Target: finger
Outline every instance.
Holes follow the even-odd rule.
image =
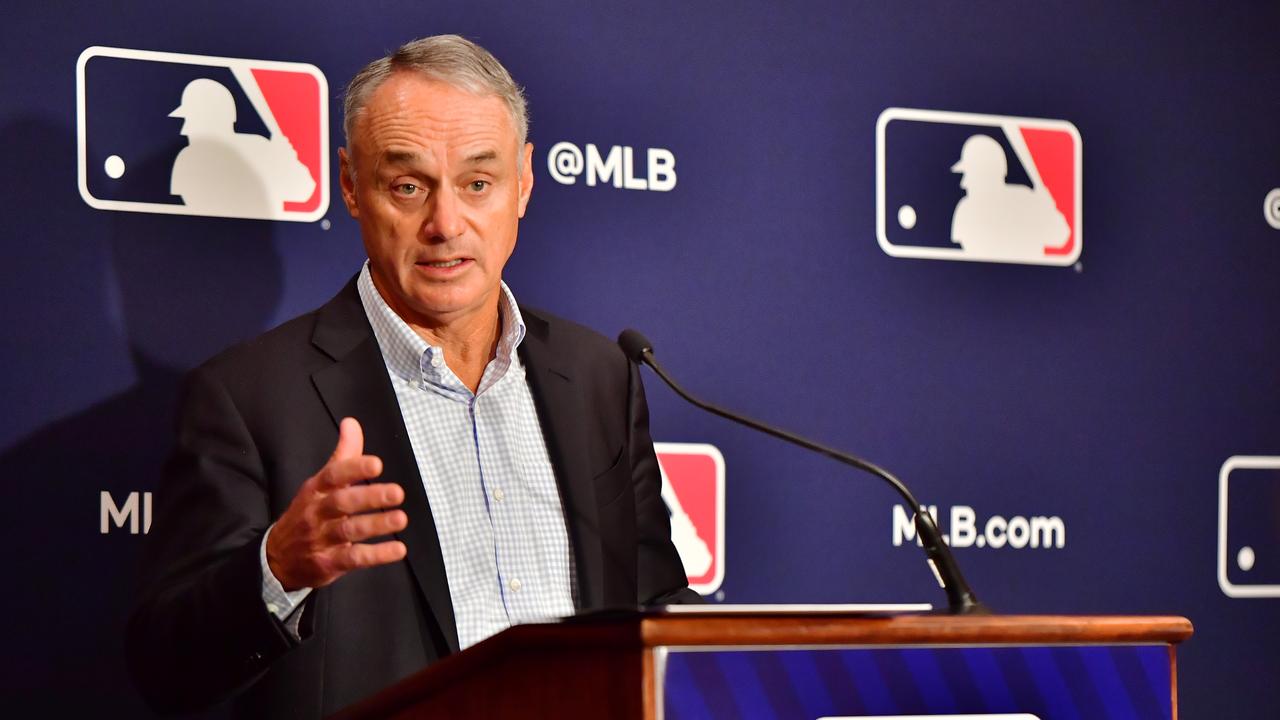
[[[383,467],[382,461],[376,456],[361,455],[355,457],[331,460],[321,471],[317,476],[317,489],[327,491],[351,485],[360,481],[375,478],[381,475]]]
[[[365,512],[392,508],[401,504],[404,500],[404,490],[396,483],[380,483],[379,484],[359,485],[341,488],[326,496],[320,508],[320,516],[327,518],[333,518]]]
[[[324,540],[333,545],[341,545],[345,543],[356,543],[371,538],[390,534],[404,529],[408,522],[407,514],[400,510],[392,510],[386,512],[347,516],[329,521],[324,527]]]
[[[402,541],[389,541],[374,544],[364,543],[353,543],[347,546],[333,550],[331,556],[331,564],[334,569],[344,572],[356,569],[376,566],[398,561],[404,558],[408,550]]]
[[[341,459],[357,457],[363,454],[364,441],[362,428],[357,420],[351,417],[341,419],[339,426],[339,438],[330,461]]]

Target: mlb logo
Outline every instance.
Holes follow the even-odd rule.
[[[686,570],[690,587],[699,594],[710,595],[720,588],[724,575],[724,459],[717,448],[708,444],[654,443],[662,476],[662,496],[671,515],[672,538]]]
[[[1231,456],[1221,467],[1219,477],[1217,572],[1219,586],[1225,595],[1234,598],[1280,598],[1280,456]]]
[[[181,54],[93,46],[81,53],[77,65],[77,121],[78,181],[81,197],[94,209],[272,220],[313,221],[325,215],[329,206],[328,84],[320,69],[308,64]]]
[[[886,254],[897,257],[1069,266],[1076,262],[1082,249],[1082,143],[1078,130],[1068,121],[897,108],[888,108],[877,121],[877,239]]]

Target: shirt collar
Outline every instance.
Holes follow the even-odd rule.
[[[357,280],[358,291],[365,311],[388,367],[395,375],[414,383],[425,382],[435,385],[461,384],[445,364],[442,348],[431,345],[413,330],[387,304],[373,283],[367,260]],[[492,368],[497,371],[491,382],[482,383],[481,389],[491,385],[513,365],[519,365],[517,349],[526,335],[526,327],[513,293],[505,283],[500,281],[499,315],[501,331]]]

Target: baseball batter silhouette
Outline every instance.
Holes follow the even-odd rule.
[[[186,206],[211,215],[267,219],[280,211],[285,201],[305,201],[314,193],[316,183],[309,170],[298,159],[296,150],[281,132],[270,139],[260,135],[235,132],[236,106],[231,91],[213,79],[202,78],[191,81],[184,89],[180,106],[169,115],[185,119],[180,133],[188,138],[190,144],[177,155],[172,169],[170,193],[182,197]]]
[[[953,216],[951,239],[969,254],[993,260],[1026,260],[1044,257],[1045,248],[1061,246],[1070,234],[1070,227],[1044,186],[1033,188],[1016,184],[1006,184],[1008,167],[1006,153],[996,140],[986,134],[975,134],[967,139],[962,147],[960,160],[951,168],[952,172],[963,173],[960,184],[967,194],[957,203]]]

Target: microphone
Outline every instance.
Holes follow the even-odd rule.
[[[991,611],[979,602],[965,580],[949,548],[943,541],[935,521],[900,480],[888,471],[870,462],[700,400],[687,392],[664,370],[654,357],[651,343],[635,329],[627,329],[620,334],[617,342],[629,359],[639,365],[647,365],[678,395],[695,406],[719,416],[818,453],[876,476],[890,484],[914,511],[917,536],[921,541],[929,567],[947,595],[949,611],[954,614],[985,614]]]

